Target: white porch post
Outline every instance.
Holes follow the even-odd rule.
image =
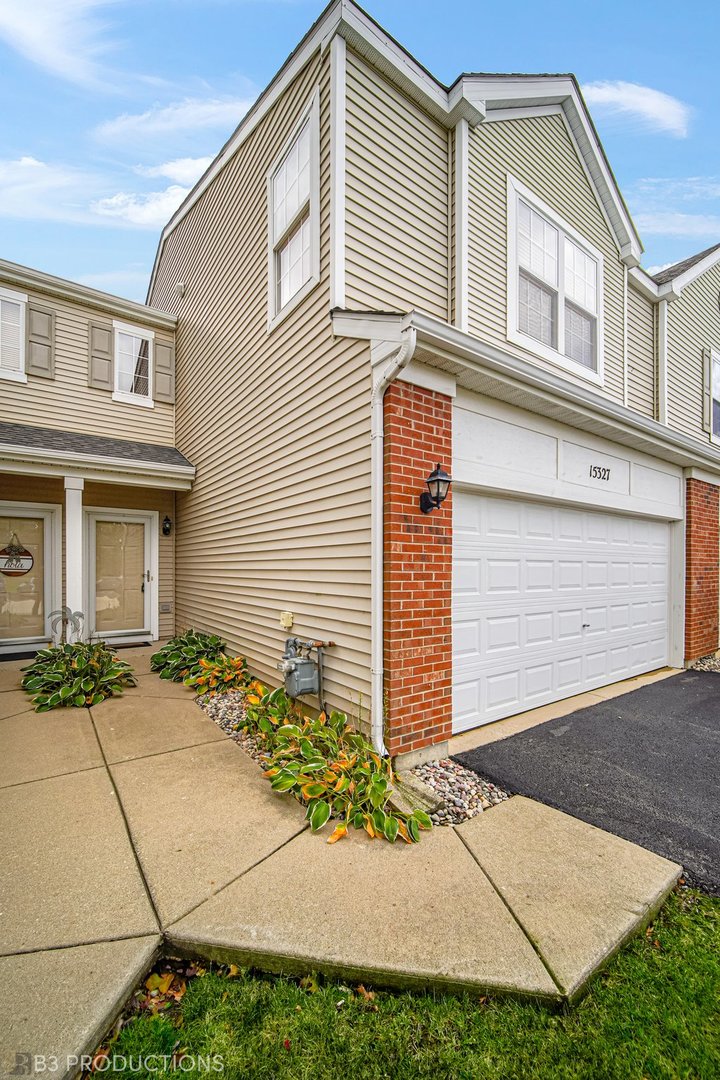
[[[83,497],[84,479],[67,475],[64,479],[65,495],[65,529],[66,561],[65,604],[71,612],[84,611],[85,605],[83,575]],[[69,624],[67,630],[67,641],[76,640],[78,636]]]

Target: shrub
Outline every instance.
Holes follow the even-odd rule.
[[[394,843],[399,835],[407,844],[420,840],[420,831],[432,828],[431,818],[422,811],[406,814],[387,808],[395,777],[390,761],[377,754],[365,736],[355,730],[344,713],[321,714],[317,720],[302,715],[298,706],[289,699],[282,688],[259,696],[263,689],[254,683],[247,698],[246,723],[262,740],[268,756],[266,775],[275,791],[290,793],[306,806],[306,817],[310,822],[312,831],[320,831],[332,817],[337,823],[327,843],[333,843],[345,836],[350,826],[365,830],[370,838],[383,837]]]
[[[151,670],[159,673],[161,679],[182,682],[187,678],[201,673],[200,660],[214,661],[223,656],[225,642],[218,635],[212,635],[190,629],[183,634],[173,638],[151,657]]]
[[[250,682],[246,659],[242,657],[230,657],[222,654],[213,660],[199,659],[199,673],[187,676],[184,681],[186,685],[195,689],[200,694],[206,693],[210,696],[240,689],[247,689]]]
[[[57,707],[70,706],[80,707],[98,704],[109,697],[122,694],[124,687],[137,685],[130,665],[118,658],[103,642],[95,643],[76,642],[39,651],[29,666],[23,669],[22,687],[31,695],[36,712],[45,712]]]

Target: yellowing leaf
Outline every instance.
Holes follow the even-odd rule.
[[[327,841],[328,844],[333,844],[347,835],[347,824],[341,824],[336,827],[334,831]]]

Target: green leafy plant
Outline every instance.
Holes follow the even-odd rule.
[[[323,712],[316,720],[302,715],[298,706],[289,699],[282,688],[266,694],[258,683],[252,683],[247,697],[246,724],[263,742],[268,758],[265,774],[274,790],[291,794],[306,806],[306,817],[313,831],[318,832],[332,819],[337,823],[327,843],[335,843],[346,835],[350,826],[365,830],[370,838],[383,837],[393,843],[399,837],[407,843],[419,842],[421,830],[432,828],[431,818],[421,810],[407,815],[388,806],[395,777],[390,761],[379,756],[365,737],[351,726],[345,713],[333,712],[329,717]]]
[[[186,685],[195,689],[200,694],[206,693],[210,696],[240,689],[247,689],[251,679],[248,670],[246,659],[242,656],[234,657],[228,657],[223,653],[213,660],[208,660],[203,658],[199,659],[199,672],[186,677],[184,681]]]
[[[95,643],[76,642],[39,651],[29,666],[23,669],[22,687],[31,695],[36,712],[44,712],[59,707],[96,705],[109,697],[122,694],[124,687],[137,685],[131,666],[118,658],[103,642]]]
[[[208,634],[190,629],[183,634],[173,638],[151,657],[151,670],[159,673],[161,679],[177,682],[181,682],[192,676],[201,674],[202,670],[200,664],[201,660],[215,661],[224,655],[225,642],[219,636]]]

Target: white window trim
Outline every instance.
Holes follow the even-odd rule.
[[[113,320],[113,372],[113,387],[112,400],[141,407],[153,409],[154,403],[152,395],[154,371],[154,331],[135,325]],[[118,383],[119,369],[117,361],[118,357],[118,336],[121,333],[131,334],[148,339],[149,343],[148,386],[149,393],[147,397],[140,395],[118,390]]]
[[[21,308],[20,319],[20,353],[21,371],[15,372],[4,370],[0,367],[0,378],[9,381],[27,383],[28,379],[26,372],[26,310],[28,299],[27,294],[0,287],[0,298],[19,303]]]
[[[266,178],[267,196],[268,280],[268,333],[272,330],[297,307],[320,281],[320,188],[319,133],[320,107],[319,88],[316,88],[311,99],[280,152],[273,161]],[[276,283],[275,277],[276,249],[273,225],[273,178],[285,157],[308,120],[310,124],[310,195],[309,200],[311,277],[281,309],[277,306]]]
[[[585,380],[597,385],[604,384],[604,262],[602,253],[521,182],[508,174],[507,181],[508,242],[507,273],[507,334],[508,340],[537,356]],[[598,268],[597,275],[596,349],[597,369],[592,370],[564,355],[559,348],[555,349],[518,330],[518,278],[519,274],[518,245],[518,199],[523,200],[544,217],[560,232],[595,260]],[[558,288],[554,290],[558,297],[558,345],[564,345],[564,304],[565,296],[563,282],[564,264],[563,251],[558,252]]]
[[[716,445],[720,445],[720,435],[716,435],[713,430],[713,406],[714,402],[713,391],[713,367],[715,363],[720,364],[720,351],[710,347],[710,359],[708,376],[709,380],[709,385],[707,389],[710,401],[709,433],[711,442]]]

